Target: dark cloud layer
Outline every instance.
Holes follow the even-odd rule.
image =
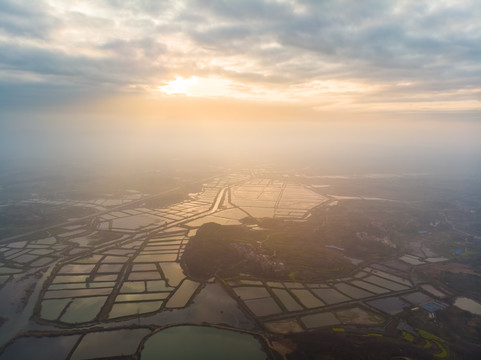
[[[41,1],[38,1],[27,3],[18,2],[10,0],[3,0],[0,4],[0,31],[1,31],[11,36],[20,37],[45,38],[48,36],[49,32],[56,28],[61,22],[58,18],[48,15],[49,7]]]
[[[419,80],[433,75],[450,77],[463,76],[467,86],[476,85],[480,74],[480,52],[476,42],[480,43],[479,26],[475,25],[476,19],[480,20],[479,11],[471,12],[475,5],[461,4],[457,7],[444,7],[440,9],[429,9],[427,1],[423,6],[414,4],[399,12],[395,12],[396,2],[371,2],[339,1],[309,2],[302,13],[295,13],[288,5],[272,2],[264,3],[257,1],[208,1],[207,7],[204,1],[195,1],[194,5],[198,11],[203,11],[210,17],[229,22],[239,36],[231,38],[232,31],[223,32],[224,26],[212,26],[203,32],[195,32],[194,39],[200,45],[215,49],[219,54],[230,53],[233,43],[244,42],[236,47],[259,56],[255,49],[268,39],[278,42],[282,48],[279,52],[280,58],[269,57],[270,65],[279,66],[282,73],[284,63],[306,53],[314,58],[304,76],[310,77],[317,66],[327,63],[343,64],[349,76],[355,76],[369,79],[385,69],[392,70],[390,74],[382,73],[382,78],[389,80]],[[302,79],[304,72],[292,72],[293,81]],[[238,30],[243,28],[251,29],[250,32]],[[253,34],[247,38],[246,33]]]

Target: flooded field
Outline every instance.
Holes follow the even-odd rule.
[[[236,332],[209,327],[195,326],[176,326],[160,331],[148,338],[141,353],[140,359],[145,360],[156,360],[161,358],[182,360],[199,359],[234,359],[243,360],[248,359],[257,360],[264,360],[266,355],[257,339],[250,335]]]
[[[285,309],[289,312],[295,311],[299,311],[303,309],[303,307],[291,296],[287,290],[281,289],[274,289],[272,290],[275,295],[281,302]]]
[[[327,313],[320,313],[301,317],[301,321],[307,329],[317,328],[322,327],[335,325],[340,324],[340,321],[335,317],[333,313],[325,312]]]
[[[235,293],[242,299],[245,300],[260,298],[268,297],[270,296],[268,292],[265,288],[261,287],[249,287],[245,286],[247,287],[240,287],[234,288]]]
[[[402,284],[411,288],[412,284],[410,281],[398,276],[382,271],[374,269],[368,268],[367,268],[363,271],[369,272],[380,277]]]
[[[280,218],[301,219],[308,215],[308,210],[328,200],[327,198],[305,187],[293,184],[287,185],[280,182],[267,179],[261,180],[253,180],[239,186],[232,187],[231,192],[231,202],[239,207],[251,216],[256,218],[273,217]]]
[[[326,282],[314,282],[306,283],[291,281],[278,282],[272,281],[262,282],[257,280],[244,278],[226,281],[241,302],[256,316],[274,319],[279,315],[293,313],[290,319],[266,321],[266,326],[275,329],[279,320],[279,332],[284,331],[284,320],[286,328],[299,326],[294,314],[299,312],[351,303],[366,299],[370,299],[379,295],[408,289],[408,281],[398,276],[370,268],[366,268],[356,273],[351,277],[347,277]],[[351,314],[353,319],[356,315],[359,319],[346,323],[370,325],[377,325],[383,318],[379,315],[374,315],[359,309],[354,311],[358,315]],[[409,303],[395,297],[394,300],[381,301],[378,308],[386,312],[394,314],[402,310],[402,305],[409,306]],[[332,312],[332,316],[337,317],[336,321],[340,324],[342,316]],[[321,327],[325,325],[313,325],[309,323],[313,328]],[[320,318],[325,318],[324,314]]]
[[[142,339],[151,333],[151,331],[147,329],[127,329],[123,330],[119,330],[98,332],[91,333],[84,335],[72,355],[70,359],[71,360],[95,359],[107,357],[118,357],[132,355],[136,353]]]
[[[69,354],[79,339],[81,335],[69,335],[71,336],[47,337],[24,337],[20,338],[12,344],[8,346],[0,356],[0,360],[25,359],[52,360],[63,360],[67,359]]]
[[[193,281],[186,279],[182,283],[178,289],[168,301],[165,307],[172,308],[178,308],[185,307],[189,301],[192,297],[194,293],[198,288],[199,284]]]
[[[159,311],[164,302],[162,301],[140,301],[138,302],[124,302],[126,303],[119,302],[115,303],[112,308],[108,316],[110,320],[111,319],[130,316],[138,316],[141,314],[146,314]]]
[[[158,224],[162,224],[164,221],[164,219],[148,214],[129,216],[125,213],[125,217],[121,217],[111,221],[111,230],[135,230],[149,226],[154,226]]]
[[[379,287],[375,285],[368,283],[364,281],[358,280],[354,280],[356,281],[352,281],[352,284],[358,287],[366,290],[372,293],[377,294],[381,294],[389,292],[389,290],[384,288]]]
[[[107,298],[102,296],[96,297],[88,297],[76,298],[72,300],[70,304],[66,307],[65,312],[59,320],[63,322],[70,323],[79,323],[91,321],[95,319],[105,302]]]
[[[421,288],[432,295],[439,298],[445,298],[446,296],[446,294],[430,284],[423,284],[419,286],[421,287]]]
[[[413,304],[418,306],[426,304],[431,302],[435,299],[421,292],[414,292],[414,293],[403,295],[402,298],[403,299]]]
[[[311,291],[315,294],[327,304],[335,304],[351,300],[351,298],[350,298],[345,295],[334,289],[314,289]]]
[[[380,287],[383,287],[390,290],[395,291],[399,291],[408,289],[408,287],[388,280],[374,275],[370,275],[363,279],[364,281],[369,282]]]
[[[481,304],[471,299],[463,297],[459,297],[455,299],[454,305],[463,310],[465,310],[473,314],[480,315],[481,315]]]
[[[344,283],[341,283],[334,286],[343,293],[354,299],[358,299],[368,297],[373,295],[373,294],[369,292],[348,284]]]
[[[324,304],[321,300],[315,297],[309,290],[299,289],[293,289],[292,292],[297,298],[301,303],[303,305],[307,308],[313,308],[322,307]]]
[[[388,297],[390,298],[385,298],[373,300],[368,302],[369,305],[385,313],[393,315],[402,312],[405,308],[409,308],[410,304],[397,297]]]
[[[49,320],[53,321],[58,319],[60,314],[66,306],[70,303],[71,299],[67,298],[68,299],[63,299],[45,300],[42,302],[41,317],[47,320]]]
[[[397,255],[383,262],[378,260],[374,263],[356,261],[352,271],[339,277],[303,278],[294,273],[281,277],[265,278],[244,273],[224,278],[218,273],[207,280],[195,281],[187,263],[181,264],[183,252],[201,225],[212,221],[223,225],[240,224],[240,220],[253,223],[252,217],[276,217],[306,224],[313,207],[331,204],[330,197],[315,193],[310,187],[272,179],[253,179],[245,175],[217,179],[203,185],[201,192],[191,194],[189,199],[162,208],[145,204],[104,212],[88,221],[51,229],[38,238],[16,241],[0,246],[0,294],[21,298],[35,287],[34,297],[27,299],[29,312],[20,313],[22,305],[0,295],[0,317],[8,318],[12,314],[23,319],[17,330],[12,321],[2,325],[5,343],[19,332],[20,337],[7,347],[0,358],[30,358],[42,346],[57,346],[59,355],[45,349],[46,359],[67,358],[74,359],[135,357],[145,359],[172,354],[181,360],[186,343],[192,339],[194,351],[222,351],[223,346],[204,348],[209,343],[240,347],[239,354],[252,346],[252,352],[238,358],[266,358],[259,342],[250,335],[208,327],[182,326],[160,330],[165,326],[180,324],[220,324],[249,331],[263,329],[266,333],[285,334],[321,329],[340,332],[354,328],[382,327],[404,309],[416,306],[425,311],[449,306],[436,299],[447,295],[426,282],[415,289],[410,275],[417,264],[411,254],[407,258],[412,264]],[[469,311],[481,311],[477,303],[473,304],[459,298],[456,305]],[[258,223],[247,226],[257,232],[266,231]],[[176,344],[171,337],[183,337],[183,345]],[[35,331],[48,328],[49,337]],[[31,329],[39,337],[31,337],[27,329]],[[345,251],[336,245],[335,252]],[[67,326],[72,333],[63,334]],[[229,349],[229,358],[233,358],[233,352]],[[218,354],[206,352],[209,357]],[[340,205],[332,205],[330,211]]]
[[[244,302],[247,307],[257,316],[262,317],[281,313],[282,311],[278,304],[270,297],[263,297],[265,298],[260,298],[248,300]]]
[[[401,260],[411,265],[421,265],[425,263],[423,260],[422,262],[418,256],[409,255],[405,255],[399,258]]]

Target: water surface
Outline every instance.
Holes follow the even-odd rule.
[[[463,310],[465,310],[473,314],[480,315],[481,315],[481,304],[471,299],[463,297],[457,297],[455,301],[454,305]]]
[[[210,327],[196,326],[178,326],[163,330],[153,335],[145,342],[141,357],[142,360],[172,359],[181,360],[199,359],[220,360],[228,359],[231,360],[256,360],[267,359],[267,355],[262,350],[261,344],[253,336],[242,333]]]

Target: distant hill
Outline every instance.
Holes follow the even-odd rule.
[[[322,240],[313,236],[311,225],[279,222],[270,224],[269,229],[253,230],[245,226],[224,226],[213,223],[204,224],[198,231],[196,236],[190,240],[182,258],[182,263],[189,276],[199,279],[206,279],[214,275],[225,277],[235,276],[241,274],[249,274],[256,277],[271,279],[287,279],[306,280],[332,277],[341,275],[352,271],[352,266],[339,251],[326,248]]]

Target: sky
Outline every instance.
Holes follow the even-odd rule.
[[[186,128],[175,124],[182,122],[194,123],[195,132],[210,132],[214,126],[208,122],[226,123],[233,122],[248,123],[249,133],[258,122],[286,122],[342,123],[333,134],[344,127],[391,138],[411,124],[410,134],[436,129],[430,136],[447,142],[452,131],[463,134],[458,144],[473,146],[480,139],[474,134],[479,128],[481,108],[481,3],[477,0],[362,0],[180,0],[176,1],[158,0],[0,0],[0,124],[3,128],[3,142],[16,145],[31,141],[48,141],[43,136],[78,134],[88,138],[92,132],[108,133],[124,130],[124,137],[131,138],[136,132],[157,133],[169,128],[177,134]],[[389,133],[378,133],[391,121]],[[242,124],[236,128],[242,133]]]

